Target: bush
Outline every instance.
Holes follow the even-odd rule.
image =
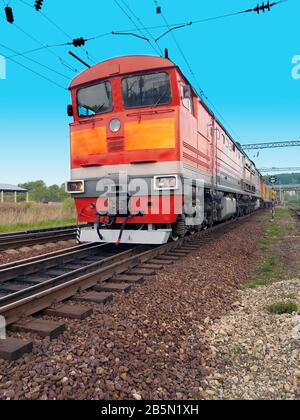
[[[71,214],[73,213],[74,215],[75,211],[75,202],[73,198],[69,197],[64,200],[63,205],[64,211]]]

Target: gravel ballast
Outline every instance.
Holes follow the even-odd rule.
[[[210,365],[213,369],[211,375],[204,380],[204,385],[201,390],[202,399],[243,399],[292,400],[300,398],[300,317],[296,314],[273,315],[268,312],[267,307],[277,302],[288,302],[292,300],[300,307],[300,279],[279,282],[252,290],[239,291],[240,299],[236,304],[236,309],[214,324],[206,331],[207,343],[210,349]]]
[[[105,306],[93,305],[95,312],[90,318],[82,322],[67,320],[67,331],[57,339],[52,341],[34,339],[34,353],[12,363],[1,362],[0,375],[0,398],[7,399],[185,399],[199,398],[199,390],[203,384],[203,378],[210,373],[206,366],[206,361],[208,356],[205,330],[211,321],[223,315],[233,307],[238,297],[238,290],[247,277],[253,263],[253,253],[256,241],[262,235],[262,227],[254,217],[242,224],[237,224],[233,230],[214,241],[207,243],[188,257],[178,260],[175,265],[162,271],[152,278],[146,280],[145,284],[133,287],[130,293],[115,295],[113,303]]]

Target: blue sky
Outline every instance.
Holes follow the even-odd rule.
[[[229,129],[240,143],[299,139],[300,80],[294,80],[291,75],[293,56],[300,55],[299,24],[300,0],[290,0],[273,8],[271,12],[259,16],[253,13],[195,25],[174,32],[201,86],[209,98],[230,125]],[[70,102],[69,93],[12,62],[7,61],[7,79],[0,81],[0,143],[1,147],[0,182],[17,183],[43,178],[48,184],[64,182],[69,176],[69,119],[66,115],[66,106]],[[10,4],[14,11],[15,24],[10,25],[2,18],[5,1],[0,1],[0,55],[15,55],[4,46],[22,53],[41,46],[21,30],[45,45],[61,44],[70,41],[66,34],[72,37],[90,37],[108,32],[134,28],[133,24],[117,6],[114,0],[84,2],[77,0],[62,2],[58,0],[44,0],[43,13],[65,31],[66,35],[58,30],[44,17],[26,4],[33,5],[33,0],[11,0]],[[225,14],[257,6],[257,0],[216,0],[212,2],[201,0],[158,0],[168,23],[178,23]],[[51,48],[52,53],[45,49],[27,55],[64,75],[64,77],[27,60],[21,56],[14,59],[66,87],[76,74],[59,61],[59,56],[79,72],[85,68],[68,56],[69,46]],[[87,43],[86,47],[91,57],[98,61],[121,55],[134,54],[155,54],[147,42],[136,38],[110,35]],[[299,148],[262,151],[256,161],[259,166],[300,166]],[[164,25],[161,16],[156,15],[154,0],[124,0],[146,26]],[[188,78],[192,79],[186,65],[169,34],[159,42],[162,48],[168,47],[171,59],[181,66]],[[82,58],[87,59],[84,51],[72,48]],[[160,36],[162,29],[152,31],[154,36]],[[254,157],[255,152],[250,152],[250,157]]]

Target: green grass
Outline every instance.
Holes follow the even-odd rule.
[[[260,270],[261,274],[266,275],[270,275],[276,271],[277,271],[279,265],[279,261],[277,257],[273,256],[271,256],[261,265]]]
[[[274,223],[270,221],[270,214],[264,215],[261,217],[260,221],[265,228],[264,237],[257,241],[257,248],[265,252],[265,260],[257,265],[252,271],[252,275],[249,281],[243,287],[247,289],[253,289],[260,286],[265,286],[270,284],[275,280],[281,277],[283,273],[283,264],[279,257],[276,256],[276,246],[289,235],[294,232],[295,228],[291,216],[289,208],[276,208],[276,215]]]
[[[0,225],[0,233],[10,233],[30,230],[37,229],[51,228],[72,225],[76,225],[76,219],[72,218],[65,218],[67,219],[55,220],[47,220],[31,223],[19,223],[11,225]]]
[[[272,255],[267,257],[267,259],[253,270],[253,275],[252,279],[248,282],[244,284],[244,288],[249,289],[253,289],[260,286],[264,286],[268,285],[272,283],[274,279],[279,278],[282,273],[282,266],[281,262],[278,257]]]
[[[232,349],[233,353],[238,354],[242,354],[244,351],[242,346],[238,344],[235,344]]]
[[[247,289],[254,289],[260,286],[266,286],[272,283],[272,281],[268,279],[256,279],[254,280],[253,280],[244,284],[244,288]]]
[[[294,302],[290,301],[285,303],[281,302],[279,303],[273,304],[267,307],[268,312],[272,314],[279,315],[286,314],[290,314],[294,313],[298,311],[298,307],[297,306]]]
[[[279,218],[290,218],[290,209],[288,208],[277,207],[275,211],[275,219],[276,217]]]
[[[270,222],[266,228],[264,238],[259,240],[257,243],[257,248],[263,250],[268,250],[272,249],[274,245],[280,241],[284,236],[285,230],[286,229],[275,220],[275,222]],[[264,220],[264,222],[268,222],[267,220]]]
[[[260,249],[264,250],[268,250],[271,246],[272,245],[270,241],[266,239],[262,239],[257,242],[257,247]]]

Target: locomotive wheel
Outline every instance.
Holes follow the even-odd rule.
[[[175,224],[174,224],[171,237],[173,241],[177,241],[179,239],[184,237],[186,233],[186,230],[185,219],[183,216],[179,216]]]

